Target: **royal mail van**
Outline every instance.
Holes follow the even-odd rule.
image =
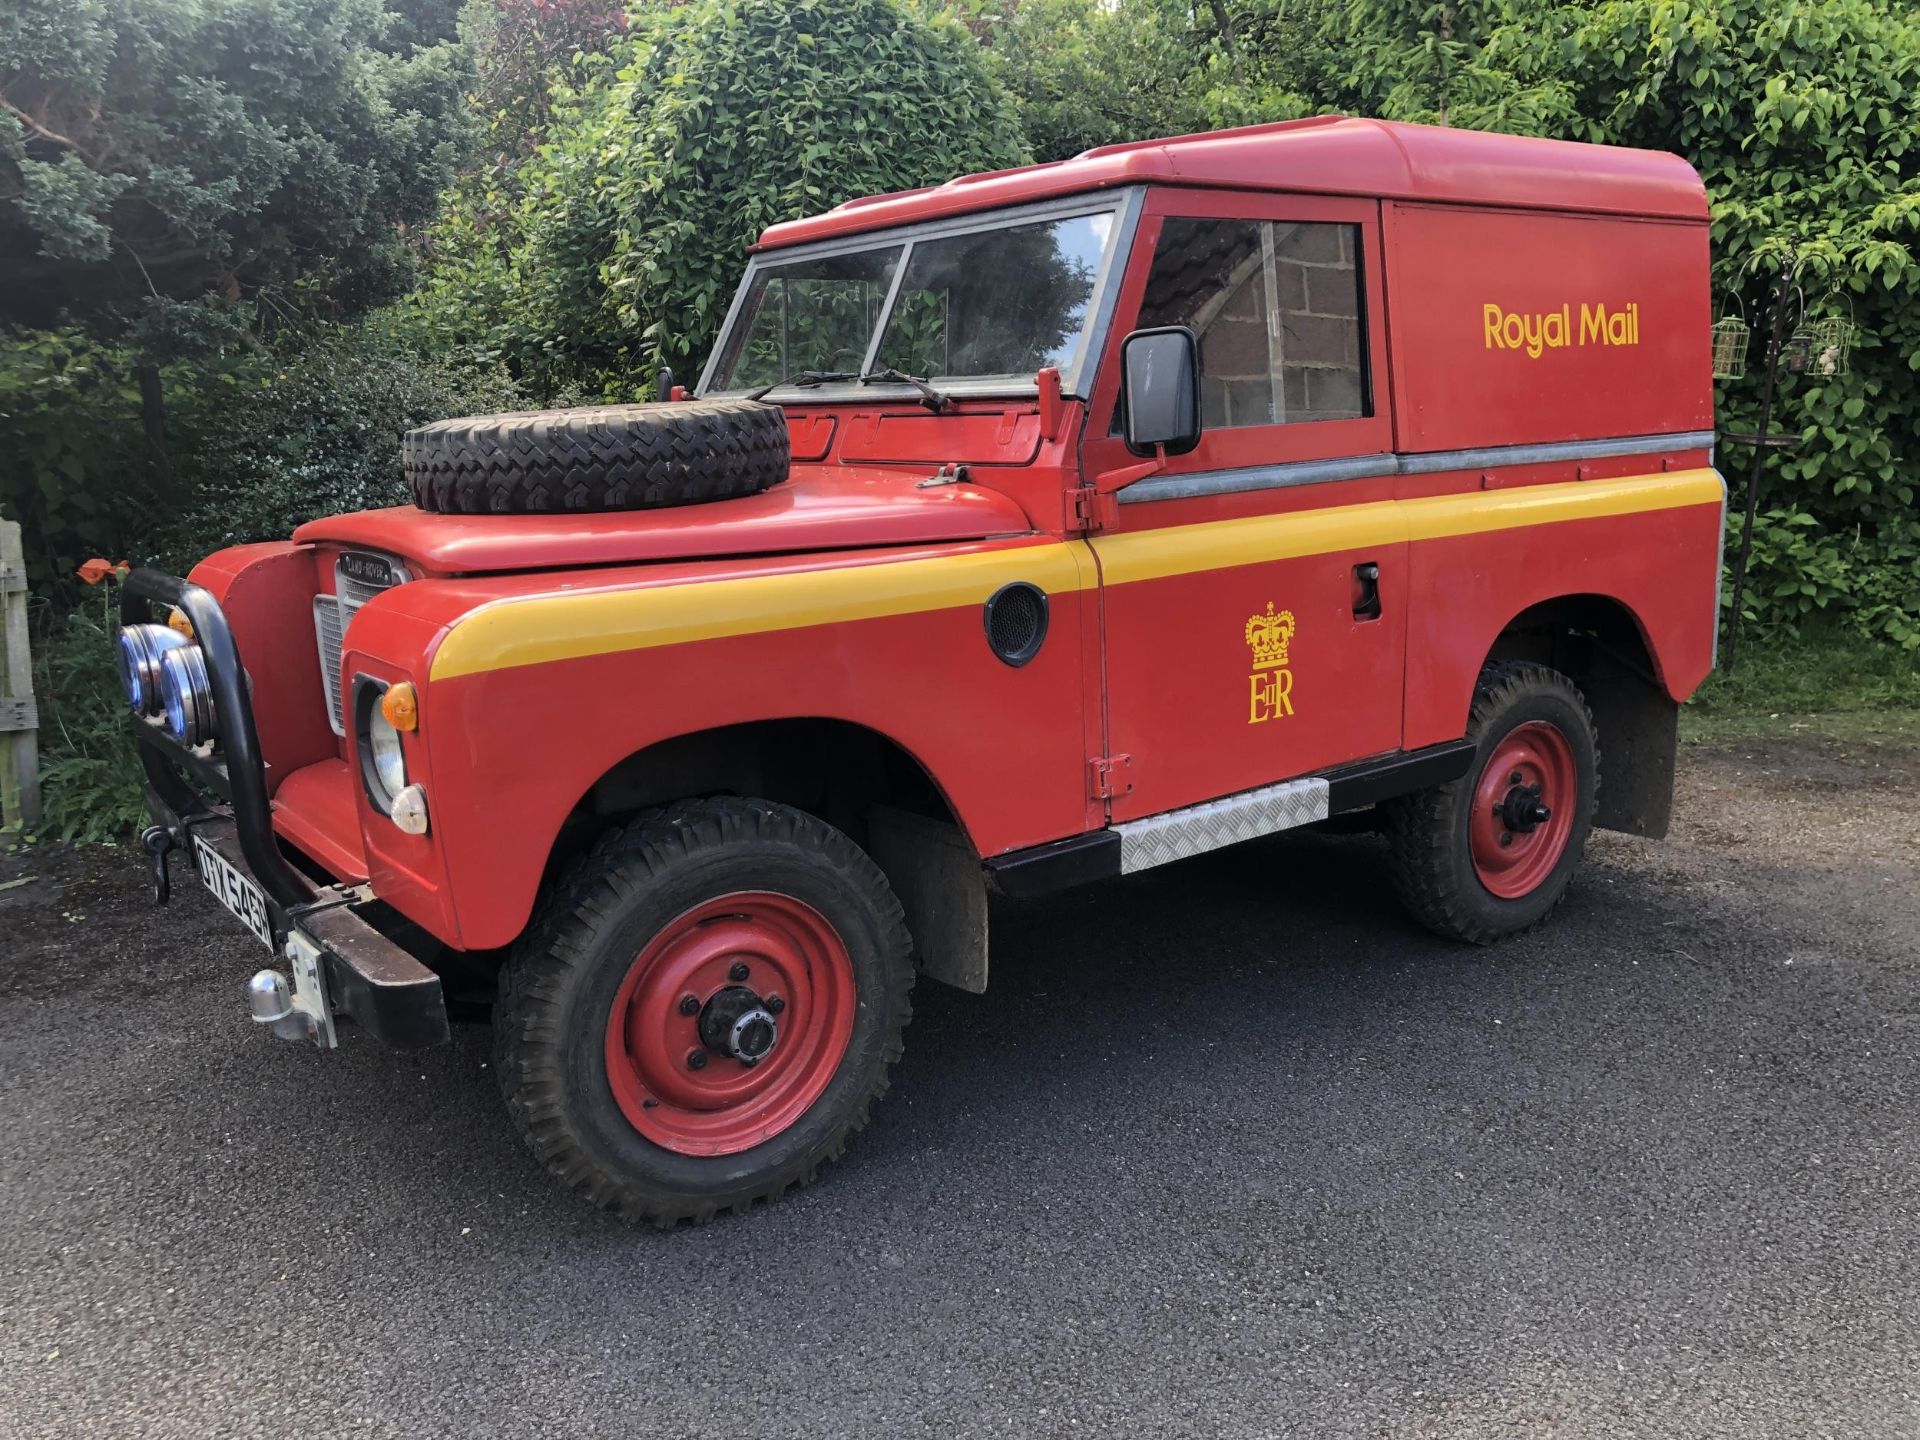
[[[1713,664],[1724,488],[1712,465],[1707,206],[1698,176],[1674,156],[1334,117],[1097,149],[1075,159],[860,200],[770,229],[753,250],[702,377],[656,404],[447,420],[406,437],[414,505],[316,520],[285,541],[222,550],[181,579],[141,570],[127,581],[121,655],[154,818],[144,837],[162,899],[178,853],[275,957],[249,984],[252,1015],[275,1034],[332,1044],[346,1021],[398,1047],[446,1039],[445,977],[485,975],[506,1109],[542,1163],[591,1202],[655,1223],[703,1219],[808,1182],[864,1122],[900,1052],[915,975],[979,991],[991,973],[991,894],[1030,896],[1140,871],[1333,816],[1370,816],[1407,912],[1444,936],[1485,943],[1541,922],[1567,889],[1592,826],[1662,835],[1672,802],[1676,711]]]

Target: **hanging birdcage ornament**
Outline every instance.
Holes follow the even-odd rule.
[[[1809,325],[1811,351],[1807,368],[1809,372],[1823,376],[1846,375],[1850,370],[1850,356],[1854,326],[1850,318],[1829,315]]]
[[[1711,327],[1712,345],[1712,376],[1716,379],[1739,379],[1744,376],[1751,331],[1745,318],[1728,314]]]

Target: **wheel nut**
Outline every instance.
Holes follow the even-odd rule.
[[[1521,785],[1523,778],[1522,773],[1516,769],[1510,776],[1510,784],[1515,785]]]
[[[697,1049],[689,1052],[686,1062],[689,1068],[696,1071],[704,1068],[709,1060],[705,1051]]]
[[[679,1010],[682,1015],[689,1016],[696,1015],[700,1008],[700,1002],[696,996],[690,993],[683,996],[679,1003]]]
[[[737,982],[745,981],[749,975],[749,968],[745,962],[735,962],[731,967],[729,973],[730,980]]]
[[[776,994],[767,996],[764,1001],[764,1007],[769,1013],[777,1015],[785,1009],[785,1003],[784,998]]]
[[[1504,848],[1510,846],[1512,842],[1512,832],[1508,831],[1504,831],[1500,834],[1498,842],[1500,846]]]

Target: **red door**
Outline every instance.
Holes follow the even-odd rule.
[[[1407,545],[1393,489],[1377,205],[1359,201],[1167,191],[1151,195],[1132,254],[1082,456],[1088,478],[1142,463],[1114,433],[1120,339],[1135,326],[1189,325],[1199,337],[1203,431],[1198,447],[1121,492],[1090,541],[1101,570],[1108,756],[1127,756],[1110,810],[1115,821],[1155,814],[1399,748],[1401,732]]]

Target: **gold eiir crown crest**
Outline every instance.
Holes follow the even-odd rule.
[[[1245,639],[1252,649],[1255,668],[1263,668],[1288,665],[1289,644],[1295,632],[1295,618],[1290,610],[1275,611],[1273,602],[1268,601],[1264,614],[1253,615],[1245,625]]]

